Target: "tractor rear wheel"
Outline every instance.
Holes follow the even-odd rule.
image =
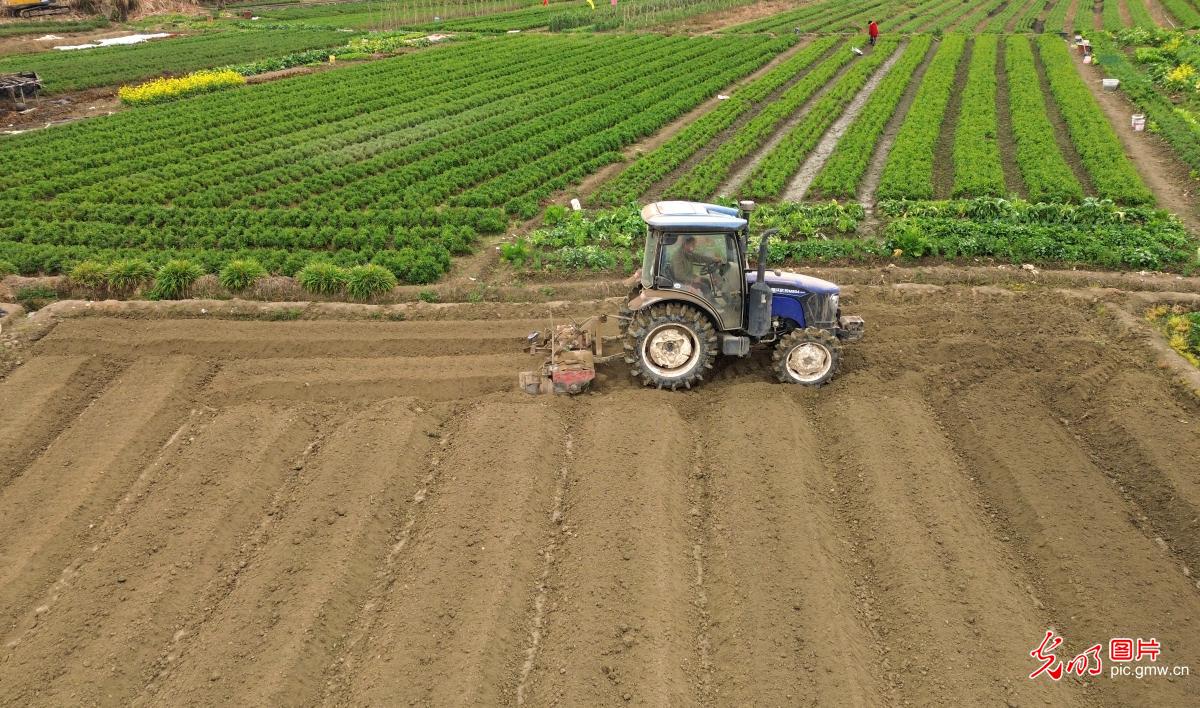
[[[681,388],[689,389],[701,382],[705,372],[712,368],[719,351],[717,333],[710,319],[697,308],[682,303],[659,304],[634,313],[624,338],[625,360],[631,367],[631,375],[641,378],[644,384],[674,390]]]
[[[775,348],[772,358],[777,377],[781,382],[813,386],[818,386],[827,382],[837,370],[840,363],[840,342],[832,333],[816,328],[810,327],[802,330],[794,330],[781,338]]]

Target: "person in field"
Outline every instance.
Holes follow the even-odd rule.
[[[869,23],[868,28],[869,42],[871,46],[874,46],[877,42],[879,34],[879,28],[877,23],[872,19]]]

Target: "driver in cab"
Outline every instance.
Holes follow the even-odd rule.
[[[695,236],[686,235],[670,259],[671,270],[675,281],[691,290],[707,293],[710,289],[702,276],[701,269],[705,266],[723,264],[723,260],[716,256],[709,256],[696,252],[697,240]]]

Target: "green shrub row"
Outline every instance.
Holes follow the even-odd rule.
[[[952,194],[953,198],[988,196],[999,196],[1006,193],[1005,177],[1000,157],[997,117],[997,80],[996,73],[998,40],[996,35],[984,34],[974,40],[966,82],[963,92],[953,146],[953,170],[954,178]]]

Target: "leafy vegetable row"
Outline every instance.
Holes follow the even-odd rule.
[[[830,198],[846,199],[855,197],[877,146],[879,137],[894,113],[916,70],[928,53],[932,41],[929,35],[918,35],[913,37],[899,60],[843,136],[813,183],[812,192]]]
[[[911,108],[902,125],[882,174],[877,196],[885,199],[894,198],[931,199],[934,195],[932,174],[935,148],[942,131],[944,115],[955,79],[957,68],[965,46],[965,37],[961,35],[947,35],[935,54],[919,88]]]
[[[1056,37],[1044,34],[1039,40],[1041,54],[1051,91],[1060,109],[1074,143],[1099,195],[1123,204],[1153,204],[1153,197],[1125,154],[1122,144],[1094,98],[1079,76],[1068,53],[1067,43]]]
[[[879,67],[896,49],[899,40],[883,40],[865,58],[861,59],[814,103],[803,120],[792,129],[759,164],[742,190],[744,194],[757,199],[772,199],[781,196],[791,180],[822,136],[860,91]]]
[[[1057,146],[1053,127],[1050,121],[1029,41],[1025,36],[1011,35],[1005,39],[1005,65],[1008,76],[1009,104],[1008,108],[1012,123],[1016,150],[1016,159],[1030,199],[1034,201],[1077,202],[1083,199],[1082,188]]]
[[[1006,191],[1005,178],[1000,158],[996,109],[997,81],[996,75],[998,42],[996,35],[984,34],[974,40],[966,82],[963,92],[953,149],[954,184],[952,193],[955,198],[1003,195]]]
[[[814,68],[744,126],[729,140],[720,145],[715,151],[695,166],[668,189],[668,196],[690,199],[707,199],[715,193],[738,161],[748,157],[763,145],[777,128],[835,76],[855,55],[843,45],[836,53]]]
[[[624,203],[638,198],[655,183],[676,169],[770,94],[778,89],[830,49],[839,40],[830,37],[817,40],[754,82],[739,90],[715,109],[690,124],[657,149],[638,158],[623,171],[600,188],[590,201],[600,204],[613,204]]]

